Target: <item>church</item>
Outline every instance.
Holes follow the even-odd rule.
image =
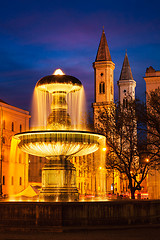
[[[94,119],[94,123],[95,129],[98,120],[97,116],[100,108],[106,108],[114,103],[114,88],[113,90],[114,82],[114,73],[115,65],[112,61],[111,56],[107,42],[104,30],[103,30],[95,61],[93,64],[94,72],[95,80],[94,78],[95,88],[95,101],[93,104]],[[119,80],[117,81],[119,96],[118,100],[121,105],[125,108],[127,105],[127,103],[130,99],[135,100],[135,94],[136,82],[133,77],[128,57],[126,51],[125,55],[120,75]],[[142,184],[142,189],[141,194],[142,198],[159,199],[160,197],[160,191],[159,187],[160,181],[160,173],[157,171],[152,171],[152,173],[148,175],[147,179],[144,180]],[[154,90],[160,86],[160,71],[156,71],[153,67],[148,67],[146,71],[144,79],[146,83],[146,92],[148,93],[152,90]],[[113,176],[111,181],[109,181],[109,185],[106,185],[106,191],[108,192],[112,189],[112,193],[119,193],[128,194],[128,183],[120,179],[119,174],[113,172]]]

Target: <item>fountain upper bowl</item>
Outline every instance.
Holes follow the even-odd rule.
[[[105,136],[103,135],[91,132],[83,131],[69,131],[63,130],[59,131],[47,130],[40,131],[42,130],[39,131],[31,131],[15,134],[14,138],[18,139],[19,140],[19,144],[18,145],[21,150],[29,154],[42,157],[65,156],[69,157],[70,156],[80,156],[85,155],[97,151],[100,145],[105,145]]]
[[[37,88],[42,91],[47,91],[51,93],[56,92],[64,92],[68,93],[73,91],[77,91],[81,89],[82,87],[82,83],[76,78],[72,76],[68,75],[49,75],[42,78],[37,82],[36,87]]]

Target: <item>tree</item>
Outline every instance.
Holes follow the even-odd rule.
[[[147,139],[147,153],[150,159],[150,162],[153,162],[155,166],[159,167],[160,161],[159,162],[160,154],[160,89],[156,89],[147,94],[147,99],[146,106],[144,107],[142,106],[140,111],[139,112],[139,118],[144,127],[145,126],[142,130],[145,134],[146,131]]]
[[[141,132],[143,132],[143,135],[146,135],[146,147],[145,149],[146,153],[144,153],[147,157],[149,160],[149,166],[152,171],[152,169],[159,170],[160,168],[160,88],[158,88],[148,93],[147,94],[147,100],[145,105],[143,104],[139,107],[138,112],[138,118],[141,123]]]
[[[105,134],[107,143],[109,147],[109,152],[107,153],[106,164],[107,169],[114,169],[119,171],[119,173],[124,175],[127,177],[129,184],[129,188],[131,192],[131,198],[135,200],[135,191],[141,189],[141,184],[146,177],[148,173],[151,163],[146,157],[146,142],[144,136],[138,142],[137,131],[137,122],[138,118],[136,112],[137,102],[130,100],[124,108],[121,104],[109,105],[106,109],[106,107],[99,109],[97,116],[97,121],[96,128],[98,132]],[[144,142],[144,144],[141,143]]]

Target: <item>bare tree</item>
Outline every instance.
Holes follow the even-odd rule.
[[[99,109],[97,116],[97,121],[96,127],[97,131],[105,134],[107,143],[109,147],[109,151],[107,155],[106,162],[106,169],[114,169],[119,171],[119,173],[125,175],[127,178],[129,183],[129,187],[131,194],[131,198],[135,200],[135,191],[141,189],[141,184],[146,177],[150,168],[151,164],[146,157],[146,147],[145,149],[146,143],[144,137],[140,140],[140,144],[138,144],[137,129],[137,117],[136,110],[137,102],[130,100],[125,108],[119,104],[106,107]],[[142,144],[142,139],[144,140],[144,144]]]
[[[138,117],[142,127],[141,130],[145,136],[146,133],[147,139],[147,145],[146,150],[151,165],[158,169],[160,164],[160,89],[158,88],[148,94],[147,95],[147,101],[145,106],[141,105],[138,112]]]

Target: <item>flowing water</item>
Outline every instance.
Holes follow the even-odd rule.
[[[50,93],[38,90],[36,87],[34,90],[33,96],[32,107],[31,117],[32,115],[31,122],[31,126],[32,130],[35,129],[46,129],[47,125],[47,119],[51,112],[51,107],[53,100],[53,95]],[[68,93],[66,101],[67,101],[68,109],[67,111],[71,119],[71,129],[74,130],[86,130],[86,104],[84,88],[82,86],[81,90]]]

